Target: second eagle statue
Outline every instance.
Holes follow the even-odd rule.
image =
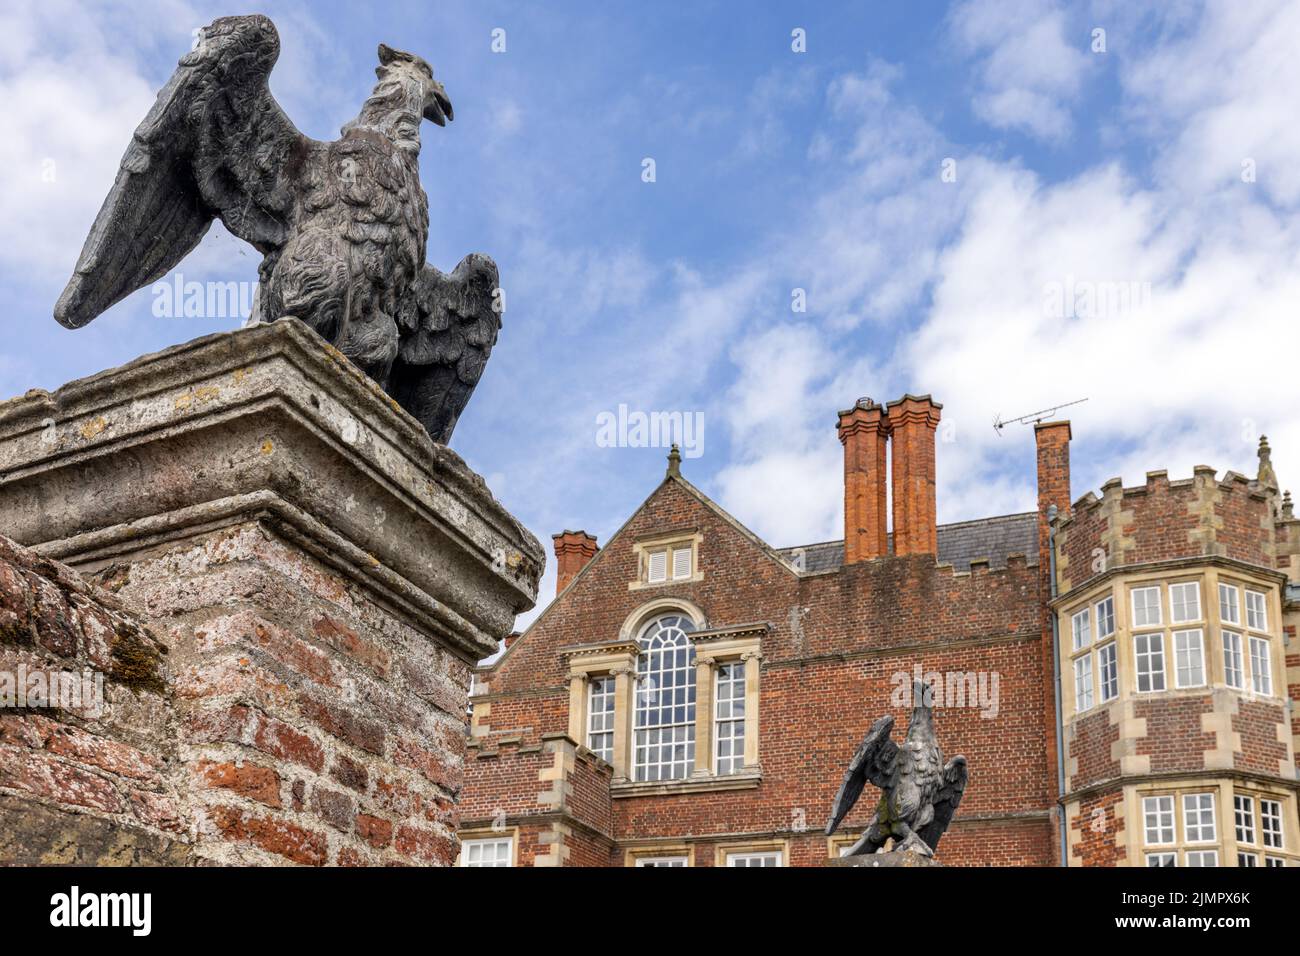
[[[267,16],[220,18],[204,29],[133,136],[112,189],[94,223],[72,277],[55,308],[55,318],[66,327],[79,328],[134,291],[160,279],[197,246],[215,218],[263,254],[251,321],[301,320],[334,345],[421,422],[434,440],[446,444],[485,366],[500,329],[499,281],[495,262],[485,255],[470,254],[448,275],[425,262],[429,223],[427,197],[419,182],[420,125],[424,118],[441,126],[453,118],[452,104],[426,61],[380,44],[376,86],[359,114],[333,143],[311,140],[295,127],[269,92],[268,77],[279,53],[279,37]]]
[[[930,858],[957,810],[967,782],[967,760],[959,754],[946,763],[936,737],[931,703],[935,690],[918,680],[913,684],[913,707],[906,738],[901,747],[890,738],[895,718],[886,714],[873,724],[851,761],[836,798],[826,833],[831,836],[855,805],[868,781],[882,790],[875,814],[860,838],[848,851],[846,856],[880,853],[891,840],[895,851],[916,853]]]

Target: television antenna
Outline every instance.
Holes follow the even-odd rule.
[[[1059,410],[1085,402],[1089,399],[1086,397],[1010,419],[1004,419],[999,415],[995,416],[993,424],[995,431],[1000,436],[1003,428],[1010,424],[1036,424],[1054,416]]]

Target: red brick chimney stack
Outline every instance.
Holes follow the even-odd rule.
[[[937,527],[935,461],[935,432],[939,423],[941,406],[928,395],[918,397],[906,394],[901,399],[888,403],[886,410],[893,444],[892,467],[894,555],[937,554]]]
[[[1038,422],[1034,427],[1037,457],[1038,549],[1040,589],[1040,606],[1042,610],[1042,653],[1044,686],[1049,689],[1044,701],[1045,726],[1054,727],[1056,719],[1056,665],[1052,626],[1053,613],[1048,605],[1052,594],[1048,510],[1054,504],[1062,518],[1068,513],[1071,504],[1070,481],[1070,444],[1072,433],[1069,421]],[[1055,770],[1059,761],[1057,735],[1053,733],[1047,737],[1047,755],[1049,766]],[[1060,858],[1060,835],[1061,819],[1053,819],[1053,856],[1057,865],[1062,865]],[[1054,801],[1060,796],[1057,772],[1049,775],[1049,794]]]
[[[561,533],[553,535],[554,547],[557,560],[557,595],[565,590],[568,585],[595,555],[599,549],[596,538],[581,530],[575,531],[566,530]]]
[[[1040,422],[1035,425],[1035,438],[1037,450],[1037,482],[1039,526],[1040,565],[1047,567],[1047,539],[1048,533],[1047,512],[1050,505],[1055,504],[1062,518],[1067,514],[1071,504],[1070,481],[1070,444],[1072,433],[1069,421]]]
[[[839,412],[838,436],[844,447],[844,488],[845,564],[886,556],[887,548],[887,447],[889,427],[884,408],[868,398],[860,398],[853,408]]]

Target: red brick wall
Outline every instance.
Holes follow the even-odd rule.
[[[1075,765],[1075,773],[1067,777],[1067,789],[1078,789],[1099,782],[1116,778],[1120,771],[1119,762],[1112,757],[1112,745],[1119,740],[1119,725],[1111,723],[1107,708],[1072,720],[1067,727],[1067,755]]]
[[[1103,793],[1086,796],[1080,802],[1080,812],[1071,822],[1071,829],[1078,842],[1071,850],[1073,865],[1093,867],[1114,867],[1125,857],[1125,852],[1119,844],[1120,838],[1125,829],[1125,821],[1115,814],[1123,799],[1122,789]]]
[[[189,756],[177,772],[201,855],[216,862],[264,864],[451,864],[458,854],[456,799],[461,785],[465,743],[463,702],[471,667],[369,600],[337,573],[277,538],[271,528],[249,524],[214,533],[167,554],[103,572],[102,582],[153,619],[174,660],[177,729]]]
[[[860,563],[835,573],[799,577],[764,553],[761,547],[675,482],[668,482],[597,556],[574,587],[517,642],[488,676],[485,750],[501,737],[519,736],[524,744],[567,730],[567,668],[559,648],[616,637],[626,617],[647,600],[680,597],[702,608],[711,627],[762,621],[772,626],[763,640],[760,758],[764,777],[757,789],[614,799],[612,832],[621,847],[640,840],[716,834],[731,839],[772,831],[793,838],[793,860],[819,863],[827,857],[822,829],[848,760],[871,722],[890,708],[891,676],[921,663],[925,671],[998,673],[999,714],[987,720],[975,708],[939,708],[935,717],[946,754],[965,753],[973,771],[956,827],[944,840],[971,847],[960,859],[973,864],[1009,861],[1043,864],[1051,860],[1048,740],[1037,569],[1017,559],[1005,571],[955,574],[926,555]],[[638,576],[633,541],[678,530],[700,532],[700,582],[629,591],[627,584]],[[500,757],[471,760],[467,769],[466,818],[489,812],[518,779],[509,764],[529,765],[532,759],[500,747]],[[868,794],[848,824],[864,824],[874,803]],[[967,825],[996,836],[994,840],[957,835]],[[697,865],[712,861],[712,850],[697,846]],[[906,711],[898,708],[897,738],[906,733]]]
[[[120,601],[90,586],[70,570],[0,537],[0,669],[13,680],[37,672],[103,677],[103,708],[84,698],[80,708],[48,707],[0,710],[0,864],[183,864],[190,861],[178,796],[166,768],[176,760],[175,722],[170,703],[172,680],[165,647]]]

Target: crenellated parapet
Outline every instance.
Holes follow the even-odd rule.
[[[1201,557],[1222,557],[1273,569],[1278,558],[1272,492],[1233,470],[1218,479],[1210,466],[1195,466],[1192,478],[1170,481],[1165,471],[1148,472],[1144,485],[1125,488],[1118,477],[1103,484],[1100,497],[1091,491],[1075,502],[1070,514],[1055,523],[1058,593],[1067,593],[1105,572],[1136,565]]]

